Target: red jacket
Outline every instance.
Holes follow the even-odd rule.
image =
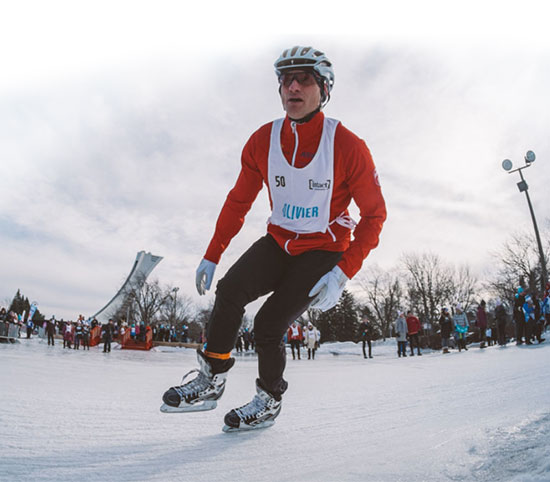
[[[408,334],[411,335],[417,334],[420,330],[421,328],[421,324],[418,318],[412,315],[406,318],[406,319],[408,330]]]
[[[299,341],[303,340],[303,333],[301,325],[297,324],[298,334],[297,336],[293,336],[293,333],[292,326],[288,328],[287,337],[288,341],[295,340],[299,340]]]
[[[335,131],[334,154],[334,183],[330,211],[330,222],[342,214],[348,215],[348,206],[353,198],[360,211],[360,219],[353,232],[354,238],[351,242],[351,229],[335,222],[331,227],[335,240],[328,231],[298,235],[270,223],[267,230],[283,250],[287,241],[291,240],[286,247],[290,255],[298,255],[311,250],[344,251],[343,257],[338,264],[348,278],[352,278],[360,269],[363,261],[372,249],[377,246],[381,229],[386,217],[386,210],[376,170],[369,150],[364,142],[340,123]],[[240,231],[245,217],[264,184],[268,185],[268,157],[272,122],[260,127],[250,138],[243,149],[241,160],[241,171],[235,185],[228,195],[217,221],[215,231],[204,257],[216,264],[234,236]],[[297,125],[298,145],[295,167],[302,168],[310,162],[317,150],[322,134],[324,116],[321,111],[309,122]],[[287,116],[283,124],[281,135],[281,147],[286,160],[291,162],[295,146],[295,135],[292,131],[290,121]],[[268,189],[271,207],[271,197]]]

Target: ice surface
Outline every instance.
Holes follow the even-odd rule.
[[[360,347],[352,343],[324,344],[314,361],[288,359],[286,375],[290,387],[284,398],[283,409],[274,427],[253,432],[225,434],[222,430],[224,413],[249,401],[255,392],[256,355],[240,355],[229,377],[225,394],[214,411],[184,414],[160,414],[161,395],[167,388],[178,383],[185,372],[196,367],[196,354],[188,349],[158,349],[148,352],[114,350],[104,355],[99,346],[87,352],[50,347],[42,340],[32,338],[15,345],[0,344],[0,481],[388,481],[493,480],[535,481],[550,480],[550,345],[494,347],[444,355],[439,352],[398,359],[394,341],[374,345],[374,359],[363,360]]]

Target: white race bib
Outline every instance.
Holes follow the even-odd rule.
[[[272,215],[269,222],[296,233],[305,233],[326,232],[329,226],[330,206],[332,195],[334,179],[334,137],[336,128],[339,122],[335,119],[325,118],[320,142],[316,154],[307,166],[301,168],[297,168],[290,165],[284,156],[281,147],[280,138],[281,130],[284,119],[278,119],[273,122],[268,160],[268,184],[273,205]]]

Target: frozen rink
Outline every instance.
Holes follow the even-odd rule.
[[[442,355],[440,351],[398,360],[394,341],[374,345],[374,359],[363,360],[360,345],[345,343],[323,345],[315,361],[288,359],[286,375],[290,388],[284,397],[282,412],[273,428],[251,432],[226,434],[221,431],[224,413],[249,401],[253,397],[257,365],[256,355],[239,356],[229,377],[226,391],[215,411],[186,414],[161,414],[159,408],[163,391],[179,382],[183,374],[197,365],[194,350],[184,349],[145,352],[114,350],[103,355],[101,345],[87,352],[63,349],[59,343],[53,348],[37,338],[12,345],[0,344],[0,481],[393,481],[491,481],[550,481],[550,339],[541,345],[479,348],[472,346],[468,352]]]

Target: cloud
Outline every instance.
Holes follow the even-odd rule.
[[[548,51],[496,42],[464,44],[455,42],[403,41],[400,37],[304,34],[298,36],[261,34],[253,45],[237,35],[225,45],[221,34],[205,43],[168,44],[168,33],[148,50],[134,37],[136,44],[111,42],[96,47],[107,54],[103,63],[97,53],[74,70],[52,72],[40,81],[3,82],[0,86],[0,157],[4,187],[0,191],[0,236],[4,277],[0,282],[0,297],[9,297],[19,288],[28,296],[39,301],[44,313],[67,317],[93,313],[108,301],[124,280],[137,252],[143,249],[165,257],[152,275],[194,297],[194,271],[210,240],[218,213],[238,174],[241,148],[253,131],[266,122],[283,115],[271,66],[280,49],[296,39],[323,48],[334,62],[337,80],[327,112],[365,139],[375,159],[388,205],[388,217],[380,244],[364,264],[392,265],[405,250],[430,250],[458,263],[470,261],[481,269],[488,261],[488,253],[505,239],[510,226],[531,228],[525,201],[512,184],[518,181],[503,172],[499,162],[509,156],[517,165],[528,148],[536,151],[538,162],[526,172],[536,212],[543,217],[549,200],[548,189],[550,147],[546,130],[550,115],[546,109],[550,67]],[[265,188],[217,268],[218,279],[252,241],[263,234],[269,211]],[[131,52],[124,62],[111,62],[123,52]],[[90,44],[84,43],[86,52],[96,52]]]

